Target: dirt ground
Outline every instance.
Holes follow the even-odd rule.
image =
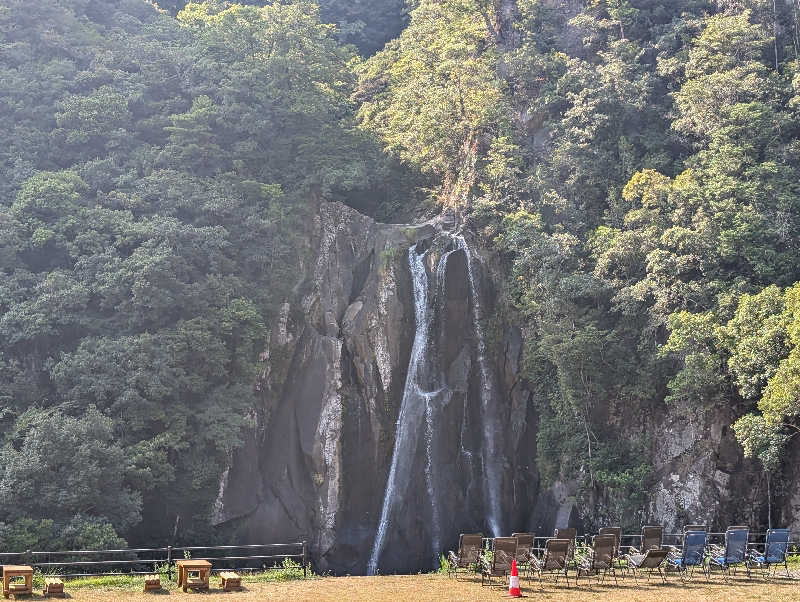
[[[177,590],[155,594],[116,589],[76,589],[68,594],[68,598],[88,601],[181,599],[243,601],[264,600],[329,601],[475,601],[508,599],[507,585],[481,586],[479,580],[457,580],[438,575],[413,575],[408,576],[352,577],[329,577],[295,581],[245,584],[245,591],[225,593],[218,589],[217,579],[212,580],[212,589],[206,593],[187,593]],[[703,601],[760,600],[775,602],[800,600],[800,580],[776,579],[768,581],[735,577],[728,585],[717,575],[710,584],[697,576],[693,582],[684,585],[677,577],[671,577],[667,584],[641,582],[637,585],[631,578],[620,579],[618,587],[611,583],[587,585],[587,579],[582,579],[580,585],[546,582],[541,587],[538,581],[522,580],[523,595],[531,599],[583,602],[594,600],[634,601],[693,600]],[[39,594],[25,599],[43,599]],[[68,581],[65,588],[69,592]]]

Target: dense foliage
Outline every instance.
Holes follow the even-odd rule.
[[[407,8],[405,0],[318,0],[321,19],[326,23],[335,23],[338,27],[337,38],[342,42],[356,45],[363,54],[370,55],[383,47],[386,42],[400,33],[407,19]],[[188,2],[184,0],[158,0],[156,5],[172,14],[177,14]],[[272,3],[268,0],[244,0],[240,4],[260,6]]]
[[[187,5],[175,20],[142,0],[78,0],[63,2],[9,0],[0,9],[0,159],[0,421],[4,435],[0,463],[0,548],[118,546],[119,536],[155,543],[177,532],[180,540],[210,539],[206,526],[221,474],[254,411],[257,358],[263,348],[264,326],[296,280],[305,224],[322,198],[389,198],[384,189],[396,173],[369,137],[355,128],[349,98],[355,81],[353,48],[341,45],[332,26],[321,23],[317,5],[307,2],[251,7],[213,3]]]
[[[221,474],[257,406],[253,385],[266,325],[296,280],[309,218],[320,200],[335,197],[380,217],[411,216],[430,189],[501,253],[508,271],[506,298],[525,324],[526,372],[540,416],[538,465],[545,484],[579,474],[585,501],[602,499],[606,519],[636,525],[644,508],[651,463],[647,435],[666,414],[716,413],[731,423],[746,452],[776,474],[800,418],[800,149],[800,2],[796,0],[456,0],[203,3],[133,0],[6,0],[0,8],[0,232],[0,538],[2,549],[105,546],[213,536],[207,526]]]
[[[391,152],[438,175],[442,202],[468,208],[469,221],[503,252],[509,268],[508,298],[526,322],[527,369],[539,408],[539,470],[546,483],[580,474],[585,508],[603,508],[593,519],[639,525],[651,464],[648,436],[670,415],[716,414],[731,423],[747,454],[760,457],[769,470],[780,470],[783,445],[796,430],[800,409],[796,283],[800,278],[800,160],[799,3],[758,0],[588,0],[576,4],[541,0],[419,0],[406,31],[361,68],[362,126],[382,136]]]

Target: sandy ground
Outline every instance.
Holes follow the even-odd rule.
[[[507,585],[481,586],[479,580],[457,580],[437,575],[414,575],[408,576],[354,577],[331,577],[275,583],[249,583],[242,592],[221,592],[217,578],[212,580],[212,588],[209,592],[187,593],[177,590],[156,594],[113,589],[75,589],[67,595],[68,599],[92,601],[181,599],[243,601],[262,600],[335,601],[475,601],[508,599]],[[635,601],[696,600],[718,602],[732,600],[762,600],[776,602],[800,600],[800,580],[776,579],[766,582],[761,579],[734,578],[729,585],[716,575],[710,584],[700,577],[685,585],[673,575],[666,584],[647,583],[640,581],[638,585],[630,578],[621,579],[617,587],[611,583],[588,585],[585,578],[579,586],[545,582],[542,587],[537,581],[522,580],[523,595],[528,598],[582,602],[594,600]],[[22,599],[43,599],[40,594]]]

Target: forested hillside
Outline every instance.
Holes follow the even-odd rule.
[[[140,541],[165,542],[176,533],[187,541],[211,538],[207,521],[222,472],[244,424],[253,419],[257,359],[263,347],[264,327],[292,285],[303,254],[302,225],[313,217],[315,203],[327,196],[390,200],[395,191],[407,199],[390,161],[367,135],[356,130],[349,98],[356,79],[351,67],[356,51],[339,43],[332,27],[321,23],[317,6],[306,1],[260,8],[214,4],[190,5],[175,19],[141,0],[51,2],[12,0],[0,8],[0,270],[0,418],[4,439],[0,460],[0,540],[4,549],[118,546],[120,535]]]
[[[797,1],[591,0],[586,2],[453,0],[446,2],[419,2],[406,31],[360,69],[361,123],[384,140],[391,151],[441,180],[440,201],[464,209],[471,224],[505,255],[510,277],[506,296],[525,321],[528,378],[533,385],[541,422],[538,437],[540,474],[546,482],[581,474],[580,495],[585,503],[604,502],[588,512],[622,522],[643,512],[652,454],[643,424],[666,411],[691,416],[741,416],[734,428],[748,455],[758,456],[768,471],[778,471],[786,438],[796,433],[800,402],[800,369],[798,345],[800,270],[800,112],[800,5]]]
[[[340,42],[354,44],[366,55],[371,54],[383,47],[386,42],[399,34],[407,20],[408,9],[405,0],[321,0],[315,3],[319,5],[320,16],[323,22],[337,25],[336,37]],[[188,3],[184,0],[161,0],[157,5],[175,15]],[[274,3],[264,0],[249,1],[240,4],[262,6]]]
[[[524,329],[524,372],[538,416],[537,467],[543,483],[578,479],[581,502],[612,520],[639,524],[651,483],[650,445],[640,424],[667,413],[722,417],[760,468],[780,482],[800,408],[800,0],[413,0],[228,3],[147,2],[143,0],[5,0],[0,7],[0,544],[1,549],[42,549],[215,541],[210,519],[223,471],[258,410],[259,353],[280,305],[298,283],[318,203],[335,199],[385,221],[403,221],[447,207],[500,257],[505,283],[498,306]]]

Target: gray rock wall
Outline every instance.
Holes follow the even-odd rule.
[[[274,323],[262,359],[264,367],[259,386],[264,404],[255,411],[245,446],[238,451],[223,479],[214,518],[235,540],[256,543],[308,540],[316,571],[364,574],[373,547],[382,507],[415,328],[413,294],[407,249],[414,243],[424,252],[435,304],[426,357],[445,393],[438,398],[435,432],[428,443],[423,435],[409,463],[411,477],[399,497],[379,563],[380,572],[413,572],[435,568],[438,551],[432,527],[436,507],[441,551],[455,546],[459,532],[491,532],[489,482],[494,483],[499,501],[503,533],[532,530],[548,535],[554,527],[602,523],[602,497],[582,505],[569,475],[541,492],[536,465],[537,418],[527,385],[519,376],[523,344],[519,328],[504,321],[494,305],[498,281],[490,275],[501,271],[468,240],[479,297],[472,298],[467,252],[435,222],[412,226],[380,224],[339,203],[324,203],[309,234],[310,261],[293,298],[287,300]],[[676,529],[687,522],[760,524],[766,519],[764,478],[753,463],[744,461],[728,427],[734,416],[723,413],[695,413],[666,408],[660,415],[637,418],[634,428],[650,437],[655,483],[642,519]],[[786,470],[783,489],[776,487],[773,520],[800,526],[799,470]],[[473,311],[476,300],[482,307],[482,325],[492,391],[487,397],[486,373],[482,372]],[[435,499],[432,505],[425,473],[426,453],[435,458]],[[488,407],[494,424],[491,442],[485,434]],[[435,273],[441,257],[445,257],[440,283]]]
[[[443,253],[454,250],[452,239],[430,224],[415,226],[381,225],[342,204],[322,204],[313,233],[314,260],[296,297],[288,301],[274,325],[262,359],[265,363],[261,385],[264,402],[246,445],[234,456],[217,509],[216,521],[237,530],[238,536],[254,542],[309,540],[317,570],[341,573],[363,573],[374,541],[384,494],[415,324],[407,251],[412,242],[432,249],[427,256],[432,271]],[[488,531],[481,413],[482,402],[465,253],[457,250],[448,257],[440,311],[436,314],[430,361],[440,366],[449,394],[442,408],[441,427],[431,442],[438,454],[436,491],[442,518],[442,548],[454,545],[460,531]],[[537,484],[534,468],[535,424],[528,409],[527,394],[517,377],[522,346],[518,330],[503,324],[493,347],[491,370],[499,383],[496,398],[502,429],[512,434],[500,438],[497,465],[505,516],[523,517],[536,496]],[[424,445],[419,445],[408,490],[403,491],[380,564],[381,573],[434,568],[428,498],[423,466]],[[483,270],[485,304],[490,306],[494,295]],[[526,458],[518,467],[516,457]]]

